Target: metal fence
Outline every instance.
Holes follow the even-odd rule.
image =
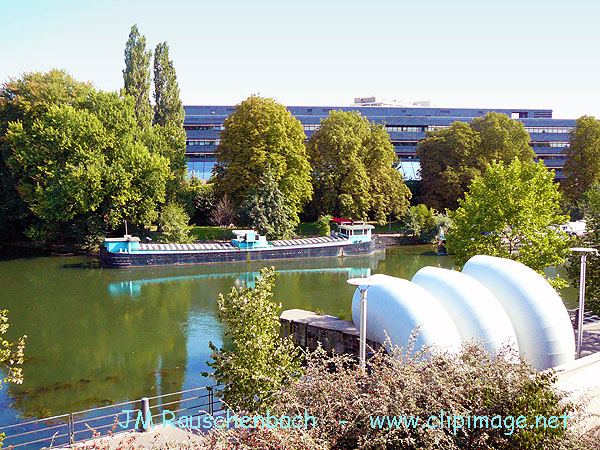
[[[216,414],[223,411],[223,404],[216,395],[219,386],[209,386],[187,390],[126,402],[35,420],[5,426],[0,429],[6,436],[3,442],[3,448],[36,449],[47,447],[60,447],[115,433],[139,429],[143,431],[149,428],[150,424],[156,425],[162,422],[163,417],[172,420],[176,416],[184,414],[189,417],[197,417]]]

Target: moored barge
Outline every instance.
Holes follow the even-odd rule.
[[[374,227],[370,224],[354,222],[338,223],[338,231],[330,236],[298,239],[268,241],[252,230],[233,230],[236,237],[229,243],[173,244],[153,243],[142,243],[139,238],[128,235],[120,238],[106,238],[101,248],[100,256],[102,266],[109,268],[122,268],[152,266],[201,264],[235,262],[242,262],[305,258],[334,257],[371,254],[381,248],[373,238],[371,232]]]

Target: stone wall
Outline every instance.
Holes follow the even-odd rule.
[[[280,317],[283,336],[292,336],[293,343],[309,350],[315,350],[320,342],[323,348],[328,352],[335,352],[341,354],[359,355],[359,331],[353,323],[333,316],[316,314],[312,312],[299,309],[285,310]],[[369,348],[378,349],[381,345],[375,342],[367,340],[367,353]]]

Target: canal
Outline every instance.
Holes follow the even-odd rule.
[[[285,309],[300,308],[349,318],[353,288],[344,282],[348,278],[380,273],[407,278],[426,265],[450,268],[454,265],[450,256],[437,256],[432,246],[388,247],[386,253],[373,256],[244,264],[233,264],[117,270],[101,269],[93,259],[81,257],[0,257],[0,308],[9,309],[10,339],[27,333],[23,385],[4,384],[0,392],[0,426],[32,419],[45,417],[212,384],[201,372],[209,370],[206,362],[210,359],[209,342],[221,345],[223,328],[216,318],[216,300],[219,293],[226,293],[234,286],[252,285],[261,267],[273,265],[281,272],[277,280],[274,297]],[[571,308],[576,297],[573,289],[562,293]]]

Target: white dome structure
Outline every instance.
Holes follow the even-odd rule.
[[[512,260],[482,255],[478,255],[471,258],[460,272],[430,267],[422,268],[410,281],[385,275],[372,275],[368,291],[367,324],[367,339],[384,344],[388,335],[393,345],[406,346],[413,329],[420,327],[414,350],[431,345],[452,351],[457,350],[462,340],[480,339],[490,354],[506,344],[512,345],[539,371],[573,361],[575,354],[575,341],[570,319],[561,298],[545,279],[527,266]],[[360,293],[358,288],[353,297],[352,312],[354,323],[360,327]]]
[[[411,334],[416,327],[420,327],[415,346],[415,351],[424,346],[436,345],[441,348],[453,351],[458,350],[461,340],[460,335],[454,322],[441,304],[428,292],[420,286],[407,280],[380,274],[371,276],[371,281],[377,283],[370,286],[367,292],[367,338],[383,344],[389,336],[392,345],[403,347],[407,345]],[[360,293],[358,288],[354,295],[352,305],[352,316],[355,324],[360,324]]]
[[[485,286],[475,279],[463,273],[451,270],[433,267],[424,267],[417,272],[411,281],[422,287],[435,297],[445,308],[456,325],[462,340],[467,341],[475,339],[481,341],[491,355],[503,347],[508,345],[518,351],[517,338],[511,320],[499,301]]]
[[[464,266],[463,272],[479,281],[491,291],[502,305],[510,318],[517,336],[520,352],[537,370],[542,370],[560,365],[574,360],[575,350],[574,334],[570,319],[561,298],[547,281],[532,269],[516,261],[490,256],[478,255],[471,258]]]

